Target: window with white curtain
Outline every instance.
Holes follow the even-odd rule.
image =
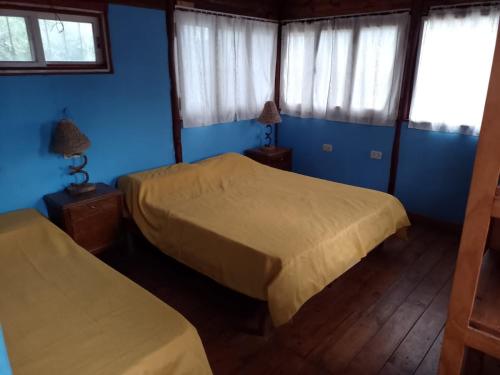
[[[497,34],[500,11],[498,6],[432,10],[424,22],[418,67],[410,116],[410,127],[423,129],[479,135],[486,98]]]
[[[397,114],[404,63],[409,17],[408,12],[394,14],[339,18],[314,22],[293,22],[283,25],[281,95],[281,107],[283,112],[290,115],[343,121],[382,125],[393,125]]]
[[[175,12],[176,32],[176,55],[182,118],[184,127],[194,127],[255,118],[259,115],[265,102],[272,99],[274,90],[278,23],[179,10]]]

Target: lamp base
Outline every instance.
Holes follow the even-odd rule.
[[[72,184],[66,188],[66,191],[71,195],[78,195],[94,191],[96,190],[96,185],[94,184],[88,183],[84,183],[82,184]]]

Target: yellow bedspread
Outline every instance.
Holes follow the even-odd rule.
[[[51,375],[178,374],[212,374],[197,332],[186,319],[174,310],[76,245],[69,237],[34,210],[23,210],[0,216],[0,321],[3,327],[14,375]]]
[[[304,176],[267,167],[238,154],[227,154],[194,164],[179,164],[122,177],[118,184],[125,193],[128,207],[133,218],[145,236],[162,251],[224,285],[254,298],[267,300],[272,319],[276,326],[286,323],[307,300],[355,264],[371,250],[399,229],[410,225],[404,208],[396,198],[384,193]]]

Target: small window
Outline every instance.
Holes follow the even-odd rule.
[[[56,13],[44,11],[0,9],[0,73],[7,74],[61,72],[80,72],[84,71],[109,72],[110,68],[106,31],[105,13],[101,12],[85,14],[76,14]]]

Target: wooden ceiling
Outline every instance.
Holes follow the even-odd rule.
[[[333,16],[387,11],[413,8],[422,3],[424,9],[430,6],[485,2],[489,0],[92,0],[88,1],[78,0],[10,0],[9,2],[44,4],[55,6],[65,6],[79,8],[84,8],[112,3],[163,9],[172,7],[173,3],[196,8],[255,17],[282,20]]]
[[[172,6],[172,2],[178,5],[208,10],[228,13],[262,18],[275,19],[279,18],[279,0],[98,0],[96,1],[147,7],[164,9]]]
[[[364,13],[381,12],[396,10],[421,8],[425,10],[432,6],[438,6],[479,3],[494,2],[489,0],[282,0],[282,4],[278,4],[278,9],[280,9],[280,20],[306,18],[323,17]]]
[[[195,8],[264,18],[285,20],[290,19],[309,18],[377,12],[382,12],[394,10],[411,9],[421,5],[425,9],[431,6],[479,3],[487,2],[490,0],[165,0],[110,0],[110,2],[125,3],[148,3],[156,7],[163,7],[172,1],[180,5],[191,6]]]
[[[184,3],[191,4],[196,8],[197,8],[230,13],[270,19],[279,19],[279,15],[280,9],[278,0],[189,0],[187,1],[176,1],[181,5]]]
[[[281,7],[281,19],[286,19],[309,18],[352,14],[388,11],[398,9],[409,9],[412,5],[412,0],[353,0],[349,1],[341,0],[285,0],[286,6]]]

